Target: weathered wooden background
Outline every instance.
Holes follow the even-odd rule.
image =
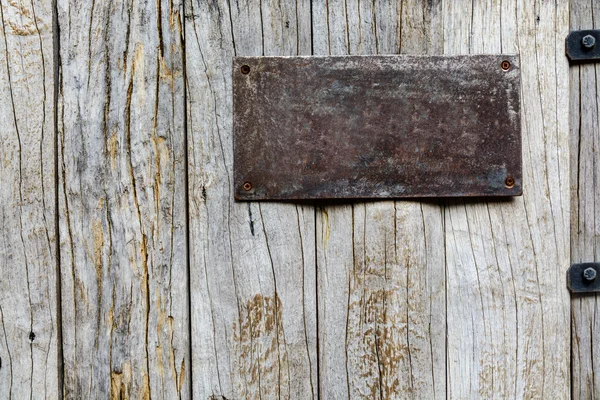
[[[589,0],[357,0],[158,0],[154,1],[0,0],[0,223],[0,398],[196,398],[200,399],[415,398],[431,399],[514,398],[590,399],[600,397],[600,323],[597,296],[568,297],[565,272],[571,261],[600,261],[597,162],[600,152],[600,81],[596,65],[569,67],[563,45],[569,29],[599,27],[600,3]],[[524,196],[501,201],[467,200],[289,203],[237,203],[232,196],[231,60],[234,55],[387,54],[457,54],[502,52],[521,54]]]

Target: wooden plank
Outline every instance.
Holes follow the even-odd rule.
[[[36,0],[30,2],[0,2],[0,97],[0,144],[0,307],[0,399],[27,398],[31,399],[58,398],[60,394],[60,369],[59,352],[60,334],[57,293],[55,173],[53,59],[53,32],[52,1]]]
[[[598,187],[598,171],[600,138],[599,109],[600,101],[598,71],[600,67],[596,64],[571,66],[571,100],[570,113],[571,141],[570,146],[571,176],[571,263],[600,261],[600,249],[598,245],[598,234],[600,223],[600,207],[596,207],[600,202]],[[587,399],[600,397],[600,376],[596,373],[600,368],[600,359],[597,354],[600,349],[600,325],[598,295],[573,295],[571,302],[572,328],[572,399]],[[576,30],[597,28],[600,24],[600,3],[580,0],[571,0],[570,29]]]
[[[190,253],[193,353],[193,394],[199,399],[286,398],[304,399],[317,397],[315,245],[314,207],[297,204],[239,203],[233,200],[232,105],[231,96],[231,64],[233,55],[293,55],[310,53],[310,7],[308,1],[216,1],[190,0],[186,5],[186,52],[189,154]]]
[[[417,395],[424,399],[446,398],[444,256],[442,221],[442,210],[437,203],[385,202],[329,205],[317,209],[318,313],[320,389],[321,396],[328,399],[349,398],[405,398]],[[321,55],[406,53],[411,54],[439,54],[439,43],[434,40],[441,27],[440,3],[413,1],[384,2],[331,1],[313,3],[314,53]]]
[[[182,6],[178,1],[132,2],[86,2],[59,0],[57,4],[60,48],[60,94],[58,103],[60,247],[62,282],[64,368],[65,398],[189,398],[191,385],[186,235],[184,98]]]
[[[568,66],[564,53],[564,39],[568,32],[568,2],[509,1],[497,2],[492,0],[473,2],[464,0],[444,3],[444,54],[520,52],[522,73],[523,184],[524,196],[507,202],[461,201],[448,203],[445,213],[445,243],[447,266],[448,393],[451,398],[567,398],[569,394],[569,331],[563,328],[569,324],[569,296],[564,282],[569,260],[568,137]]]

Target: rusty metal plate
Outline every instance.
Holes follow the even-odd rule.
[[[519,57],[511,55],[434,56],[396,56],[288,57],[235,57],[233,63],[234,174],[235,198],[239,200],[278,200],[295,199],[490,196],[513,196],[522,194],[521,164],[520,79]]]

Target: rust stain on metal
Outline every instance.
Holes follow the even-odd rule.
[[[515,183],[513,178],[511,177],[507,177],[505,181],[505,185],[509,188],[515,187],[514,186]]]
[[[288,57],[235,57],[233,63],[234,173],[235,198],[239,200],[291,200],[296,199],[491,196],[514,196],[522,194],[520,103],[520,72],[518,55],[432,56],[399,56]]]

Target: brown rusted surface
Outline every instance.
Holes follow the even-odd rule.
[[[350,198],[451,197],[462,196],[513,196],[522,194],[521,163],[520,89],[519,57],[510,55],[439,56],[397,56],[289,57],[236,57],[233,62],[234,166],[235,197],[239,200]]]

